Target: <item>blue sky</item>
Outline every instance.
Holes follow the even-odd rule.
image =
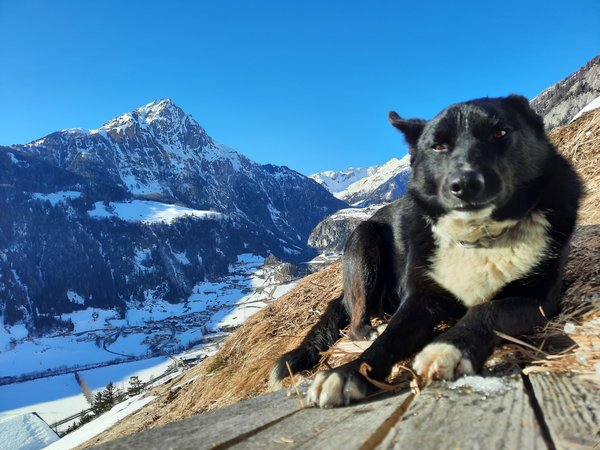
[[[72,127],[96,128],[111,118],[159,98],[171,97],[181,108],[195,117],[215,139],[262,163],[284,164],[302,173],[379,164],[406,152],[403,140],[386,121],[390,108],[407,117],[430,118],[450,103],[472,98],[520,93],[530,97],[573,72],[600,52],[600,4],[599,0],[481,1],[344,1],[230,0],[226,1],[0,0],[0,144],[25,143],[60,129]]]

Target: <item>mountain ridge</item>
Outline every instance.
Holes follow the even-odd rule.
[[[114,118],[95,129],[65,129],[24,144],[0,148],[0,205],[6,213],[0,218],[0,288],[6,294],[0,301],[0,320],[6,324],[24,321],[32,332],[39,334],[68,326],[60,321],[61,314],[88,308],[116,308],[124,315],[130,302],[140,304],[158,298],[173,302],[184,300],[198,281],[224,275],[240,253],[252,253],[293,261],[308,260],[314,252],[306,243],[310,232],[322,218],[347,205],[312,180],[284,166],[261,165],[211,138],[199,124],[169,99],[160,99]],[[153,216],[151,220],[142,219],[135,208]]]
[[[566,124],[574,118],[578,112],[595,99],[600,96],[600,55],[597,55],[572,74],[545,89],[530,101],[532,108],[543,117],[547,129]]]
[[[380,203],[389,203],[404,194],[410,171],[409,155],[399,159],[395,157],[383,164],[368,167],[352,168],[340,171],[322,171],[309,176],[314,180],[322,185],[340,199],[345,201],[354,207],[364,207]]]

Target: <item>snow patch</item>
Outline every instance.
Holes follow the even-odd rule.
[[[203,157],[206,161],[213,162],[219,160],[224,160],[230,162],[231,166],[234,171],[239,172],[242,168],[242,157],[239,153],[232,149],[224,145],[213,142],[212,144],[203,149]]]
[[[145,266],[145,262],[150,259],[151,255],[150,249],[135,249],[134,259],[136,270],[141,273],[151,272],[153,268]]]
[[[183,265],[191,265],[191,263],[189,259],[187,257],[185,253],[186,252],[173,252],[173,254],[176,260]]]
[[[84,305],[85,303],[85,298],[74,291],[72,290],[68,290],[67,292],[67,296],[70,302],[75,304]]]
[[[340,172],[330,171],[325,171],[308,176],[313,180],[322,185],[329,191],[334,194],[340,193],[348,188],[349,186],[363,178],[369,176],[370,167],[364,167],[360,168],[350,168]]]
[[[575,115],[571,121],[572,122],[579,118],[580,116],[586,112],[596,109],[600,108],[600,96],[599,96],[583,108],[580,112]]]
[[[370,219],[378,210],[385,206],[385,204],[376,204],[361,208],[348,208],[340,210],[330,216],[330,220],[339,221],[350,219],[352,218],[362,220],[362,221]]]
[[[147,224],[153,224],[158,223],[171,224],[177,220],[186,217],[192,217],[204,220],[222,220],[225,216],[221,213],[210,211],[197,210],[177,205],[144,200],[134,200],[130,202],[111,202],[107,204],[103,202],[95,202],[93,210],[87,212],[91,218],[99,219],[114,218],[129,222],[139,222]]]
[[[567,334],[573,334],[576,330],[574,323],[568,322],[564,324],[564,333]]]
[[[7,417],[36,411],[49,425],[55,423],[90,407],[73,373],[64,374],[0,386],[0,417]],[[103,390],[109,382],[113,382],[114,386],[123,391],[128,388],[130,376],[136,376],[144,383],[162,375],[169,370],[173,363],[172,359],[164,357],[146,359],[79,371],[80,376],[93,393]],[[64,425],[58,431],[64,431],[68,425]],[[160,379],[154,382],[159,384]]]
[[[59,440],[58,435],[38,416],[34,413],[27,413],[19,415],[6,417],[0,417],[0,450],[39,450]]]
[[[499,378],[493,377],[484,377],[476,375],[467,375],[469,376],[464,376],[452,382],[448,383],[448,387],[452,389],[458,389],[465,388],[488,395],[501,393],[509,389],[509,386]]]
[[[81,196],[81,192],[73,191],[60,191],[58,192],[45,194],[43,193],[32,193],[32,199],[42,201],[49,201],[53,207],[60,203],[65,203],[69,199],[79,198]]]
[[[59,440],[46,448],[48,450],[69,450],[91,439],[112,426],[127,416],[133,413],[154,400],[155,396],[145,397],[141,394],[131,398],[124,402],[117,405],[107,412]]]

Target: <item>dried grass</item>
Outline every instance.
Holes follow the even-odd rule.
[[[268,391],[267,380],[270,367],[278,356],[298,345],[330,301],[340,296],[342,292],[341,265],[337,263],[300,281],[293,290],[252,317],[226,340],[219,352],[166,386],[157,387],[150,393],[160,398],[121,422],[95,439],[86,443],[84,447],[178,420],[200,412],[228,405]],[[579,227],[572,241],[572,251],[566,269],[562,302],[563,312],[544,326],[528,336],[512,337],[499,347],[489,359],[485,369],[490,371],[503,370],[508,366],[528,367],[524,371],[550,371],[573,372],[596,378],[600,362],[600,228],[600,219],[600,109],[585,114],[574,123],[553,130],[550,135],[563,154],[572,161],[586,183],[587,195],[580,211]],[[344,337],[335,347],[323,355],[320,368],[336,366],[353,359],[364,350],[365,343],[353,343]],[[415,387],[414,376],[408,369],[411,360],[405,360],[396,365],[387,381],[396,389]],[[312,374],[295,374],[294,379],[301,379]],[[183,386],[175,390],[169,386],[178,384]]]
[[[600,224],[600,109],[595,109],[584,114],[574,122],[564,126],[556,128],[549,133],[550,138],[564,156],[571,161],[584,181],[587,193],[580,209],[579,224]]]

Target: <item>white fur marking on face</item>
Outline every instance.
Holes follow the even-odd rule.
[[[467,374],[473,374],[474,370],[470,359],[464,357],[461,351],[453,345],[448,343],[433,343],[426,346],[415,358],[413,366],[417,374],[425,380],[426,384],[430,384],[433,380],[452,380],[459,376]]]
[[[549,224],[542,212],[534,212],[528,217],[519,221],[512,220],[497,222],[480,214],[469,217],[462,213],[451,213],[440,218],[432,227],[436,245],[428,273],[429,277],[446,289],[468,307],[490,300],[502,288],[509,283],[525,276],[546,257],[550,241],[547,231]],[[489,248],[481,247],[471,248],[461,245],[460,241],[467,242],[474,242],[496,236],[500,236]]]

